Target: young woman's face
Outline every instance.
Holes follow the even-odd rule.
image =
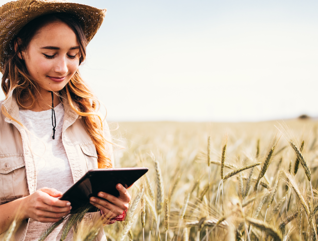
[[[57,22],[49,23],[40,29],[31,40],[26,50],[22,52],[22,57],[24,60],[28,71],[33,80],[38,83],[41,89],[40,92],[47,91],[58,91],[62,90],[72,77],[78,68],[80,55],[79,45],[75,34],[71,28],[61,21],[55,21]]]

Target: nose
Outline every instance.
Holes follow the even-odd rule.
[[[58,58],[56,63],[55,66],[55,72],[61,75],[65,75],[68,71],[67,61],[65,57],[62,57]]]

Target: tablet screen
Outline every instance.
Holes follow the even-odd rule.
[[[71,213],[76,213],[76,210],[84,206],[89,202],[89,198],[93,196],[97,197],[97,194],[101,191],[112,195],[118,197],[119,193],[115,186],[120,182],[124,187],[128,188],[137,180],[147,172],[148,168],[141,167],[135,168],[122,168],[100,169],[95,169],[89,171],[68,190],[66,191],[60,199],[63,200],[67,200],[71,202],[72,209]],[[97,211],[97,208],[89,210],[92,211]]]

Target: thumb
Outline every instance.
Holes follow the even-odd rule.
[[[59,191],[53,188],[48,188],[44,187],[46,188],[41,188],[40,191],[44,192],[53,197],[58,197],[62,196],[62,193]]]

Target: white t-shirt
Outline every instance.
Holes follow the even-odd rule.
[[[35,161],[37,176],[37,190],[44,187],[53,188],[63,193],[74,183],[72,177],[70,166],[62,141],[62,132],[64,113],[64,108],[62,102],[54,108],[56,116],[56,126],[55,139],[52,139],[53,130],[52,123],[52,110],[49,110],[38,112],[27,110],[19,110],[20,118],[23,125],[27,128],[31,142],[31,148]],[[29,225],[25,241],[38,240],[41,235],[46,229],[52,225],[52,223],[43,223],[30,219]],[[46,240],[59,240],[59,233],[63,225],[61,224],[48,236]],[[71,231],[66,240],[72,240]]]

